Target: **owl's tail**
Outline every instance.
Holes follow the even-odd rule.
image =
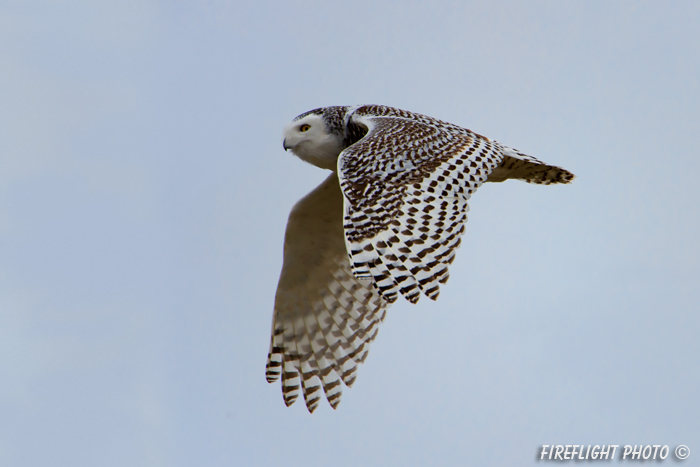
[[[552,184],[567,184],[572,182],[575,177],[574,174],[560,167],[549,165],[531,156],[522,153],[512,148],[505,146],[501,146],[503,158],[499,166],[494,169],[487,180],[489,182],[502,182],[508,179],[516,179],[525,181],[531,183],[547,185]]]

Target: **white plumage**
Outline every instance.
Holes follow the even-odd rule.
[[[384,106],[323,107],[300,115],[284,128],[284,146],[305,161],[334,172],[318,187],[297,203],[290,214],[285,237],[284,262],[275,300],[271,343],[266,372],[269,383],[281,377],[285,403],[290,406],[302,392],[311,413],[320,403],[322,388],[333,409],[337,407],[341,394],[341,379],[348,387],[355,381],[357,365],[364,360],[387,308],[400,295],[415,304],[422,293],[434,300],[449,276],[448,268],[464,233],[470,195],[485,181],[499,182],[512,178],[538,184],[569,183],[574,177],[569,171],[547,164],[466,129],[422,115]]]

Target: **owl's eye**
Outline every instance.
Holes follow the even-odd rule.
[[[298,129],[302,132],[305,132],[309,130],[311,125],[305,124]]]

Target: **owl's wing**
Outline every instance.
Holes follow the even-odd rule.
[[[339,404],[342,391],[341,380],[349,387],[355,381],[357,365],[366,359],[370,343],[376,336],[379,323],[384,319],[387,303],[373,286],[371,280],[360,280],[352,274],[343,233],[343,199],[337,176],[334,172],[320,185],[295,205],[289,217],[285,237],[283,266],[275,299],[271,341],[266,370],[267,382],[274,382],[282,374],[282,390],[286,406],[292,405],[302,390],[309,412],[313,412],[321,400],[321,387],[333,409]]]
[[[448,266],[453,260],[464,230],[468,208],[467,202],[471,195],[486,179],[503,158],[500,144],[465,129],[424,116],[386,107],[366,106],[355,111],[349,124],[363,126],[367,131],[364,137],[344,150],[339,157],[338,166],[339,179],[344,196],[344,224],[347,249],[351,256],[352,270],[357,277],[372,278],[384,298],[390,302],[395,301],[399,293],[413,303],[417,302],[422,292],[433,300],[439,295],[439,284],[448,280]]]

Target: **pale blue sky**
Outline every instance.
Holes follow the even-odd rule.
[[[699,245],[700,9],[697,2],[593,1],[412,2],[244,1],[169,2],[31,1],[2,2],[0,16],[0,465],[24,466],[519,465],[532,464],[541,444],[688,444],[692,461],[700,450],[700,249]],[[385,104],[427,114],[477,131],[578,175],[572,186],[539,187],[513,181],[484,186],[473,196],[467,232],[439,301],[393,305],[353,389],[346,389],[337,412],[324,403],[310,416],[301,402],[285,408],[279,385],[264,380],[274,293],[281,265],[283,232],[291,205],[326,177],[326,172],[306,164],[281,149],[281,127],[298,114],[321,105]]]

